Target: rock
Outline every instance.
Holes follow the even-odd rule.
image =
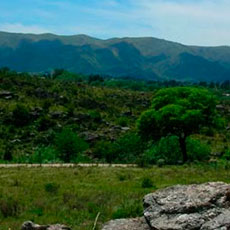
[[[220,110],[224,110],[225,109],[224,105],[216,105],[216,109]]]
[[[83,137],[85,141],[90,142],[94,142],[99,139],[99,135],[97,134],[92,133],[88,132],[84,132],[80,134],[80,137]]]
[[[123,219],[113,220],[105,224],[102,230],[151,230],[143,217],[141,218],[129,219]]]
[[[0,98],[11,99],[13,98],[14,94],[12,92],[3,90],[4,91],[0,91]]]
[[[131,129],[128,127],[121,127],[122,132],[123,131],[127,131]]]
[[[225,230],[230,229],[230,185],[220,182],[215,182],[198,185],[195,184],[187,186],[183,185],[179,185],[164,189],[148,195],[144,197],[144,215],[151,229],[160,230],[194,230],[198,229],[203,230]]]
[[[71,230],[70,228],[64,225],[57,224],[55,225],[39,225],[34,223],[30,221],[25,221],[27,222],[24,222],[21,228],[21,230]]]

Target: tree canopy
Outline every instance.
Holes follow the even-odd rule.
[[[179,140],[184,162],[186,162],[188,159],[186,147],[186,138],[191,135],[198,133],[202,127],[212,127],[216,126],[218,118],[216,110],[216,98],[211,92],[207,90],[202,88],[186,87],[177,87],[164,89],[159,90],[154,96],[152,103],[152,107],[141,115],[137,123],[138,129],[142,137],[149,139],[158,140],[166,136],[174,135],[179,137]]]

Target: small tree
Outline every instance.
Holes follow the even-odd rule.
[[[178,87],[174,88],[161,89],[157,92],[154,97],[152,103],[152,108],[143,113],[139,119],[137,123],[138,129],[142,137],[149,139],[158,140],[162,137],[174,135],[174,136],[178,136],[180,145],[181,151],[183,155],[183,160],[185,163],[188,159],[188,156],[186,146],[186,141],[187,137],[193,134],[198,133],[202,127],[211,127],[216,126],[217,123],[216,100],[215,96],[207,90],[199,88],[185,87]]]
[[[88,144],[76,134],[71,130],[66,128],[56,135],[55,142],[56,147],[59,154],[60,159],[67,163],[76,159],[77,156],[88,148]]]

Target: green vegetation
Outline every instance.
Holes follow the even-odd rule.
[[[140,134],[145,138],[156,140],[160,140],[162,137],[173,136],[177,136],[180,146],[184,162],[188,161],[188,156],[186,144],[187,137],[199,133],[202,128],[210,128],[215,127],[217,122],[216,99],[208,90],[198,88],[186,87],[175,87],[177,88],[160,89],[154,96],[152,103],[152,108],[143,113],[138,121],[138,129]]]
[[[181,164],[187,160],[191,162],[204,161],[215,159],[221,161],[225,160],[230,148],[230,135],[228,126],[230,106],[230,100],[227,81],[221,84],[213,83],[208,84],[203,82],[195,84],[172,81],[158,82],[145,82],[133,91],[133,82],[141,83],[137,80],[123,79],[115,79],[98,75],[87,76],[74,74],[61,69],[56,70],[50,74],[35,75],[24,73],[18,73],[2,67],[0,74],[0,162],[25,163],[83,162],[114,163],[136,163],[143,167],[153,163],[162,166],[166,164]],[[224,124],[227,128],[219,129]],[[119,83],[123,81],[123,88]],[[135,124],[138,123],[138,130]]]
[[[52,223],[63,223],[73,227],[73,230],[87,230],[92,229],[95,218],[98,212],[101,213],[98,223],[98,229],[105,222],[111,219],[141,216],[143,211],[142,204],[143,196],[158,189],[164,188],[176,184],[182,184],[201,183],[211,181],[222,181],[230,183],[230,168],[223,165],[202,164],[202,165],[167,166],[162,168],[154,167],[150,169],[130,168],[65,168],[52,169],[46,168],[36,168],[0,169],[1,180],[0,187],[0,230],[10,229],[20,229],[21,224],[26,220],[31,220],[37,223],[43,224]]]

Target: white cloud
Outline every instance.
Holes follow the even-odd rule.
[[[23,33],[31,33],[38,34],[52,32],[47,29],[48,28],[43,28],[39,26],[33,25],[25,25],[18,23],[3,23],[5,24],[0,24],[0,31],[10,32]]]

